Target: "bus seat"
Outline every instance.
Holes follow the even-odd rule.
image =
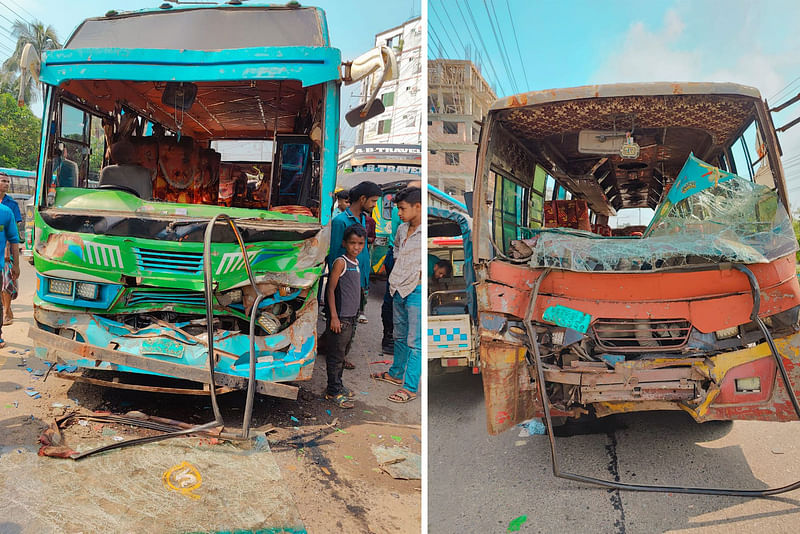
[[[121,186],[136,191],[139,197],[144,200],[152,200],[152,182],[150,173],[145,167],[138,165],[125,164],[123,165],[111,165],[104,167],[101,171],[99,179],[99,186]]]

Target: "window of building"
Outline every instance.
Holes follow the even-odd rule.
[[[381,100],[385,107],[390,107],[394,105],[395,91],[385,93],[381,96]]]
[[[458,123],[449,121],[443,121],[443,134],[458,134]]]
[[[378,122],[378,126],[377,131],[378,134],[385,134],[390,132],[391,128],[391,119],[386,119]]]
[[[456,166],[460,164],[460,154],[457,152],[445,152],[445,161],[446,165],[451,165]]]

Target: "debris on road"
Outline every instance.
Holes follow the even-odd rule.
[[[421,456],[401,447],[385,447],[381,445],[372,446],[372,451],[379,463],[378,467],[391,476],[396,479],[409,480],[416,480],[421,479]]]
[[[511,521],[507,529],[508,532],[514,532],[519,531],[524,523],[527,522],[527,516],[523,515],[518,517]]]
[[[545,427],[540,418],[533,418],[518,424],[517,426],[522,428],[521,429],[518,437],[526,437],[534,435],[545,435]]]

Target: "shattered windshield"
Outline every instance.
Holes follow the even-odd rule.
[[[575,271],[645,271],[675,268],[689,265],[714,264],[726,262],[747,264],[766,263],[795,252],[797,244],[788,214],[773,190],[712,166],[690,155],[671,188],[656,210],[654,218],[641,237],[621,237],[605,238],[592,233],[561,228],[535,230],[532,238],[513,242],[510,252],[513,258],[528,258],[532,267],[547,267]]]

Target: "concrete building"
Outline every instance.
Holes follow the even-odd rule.
[[[423,108],[422,63],[422,25],[421,18],[417,17],[406,22],[401,25],[377,34],[375,40],[375,46],[388,46],[394,50],[397,58],[399,71],[398,79],[385,83],[379,92],[379,97],[386,108],[385,112],[359,126],[355,144],[398,144],[419,145],[422,141],[422,112]],[[368,78],[361,86],[361,103],[365,101],[368,95]]]
[[[476,160],[476,149],[480,128],[476,121],[482,121],[496,95],[470,60],[433,59],[428,61],[428,179],[431,184],[462,201],[464,192],[472,190]]]

